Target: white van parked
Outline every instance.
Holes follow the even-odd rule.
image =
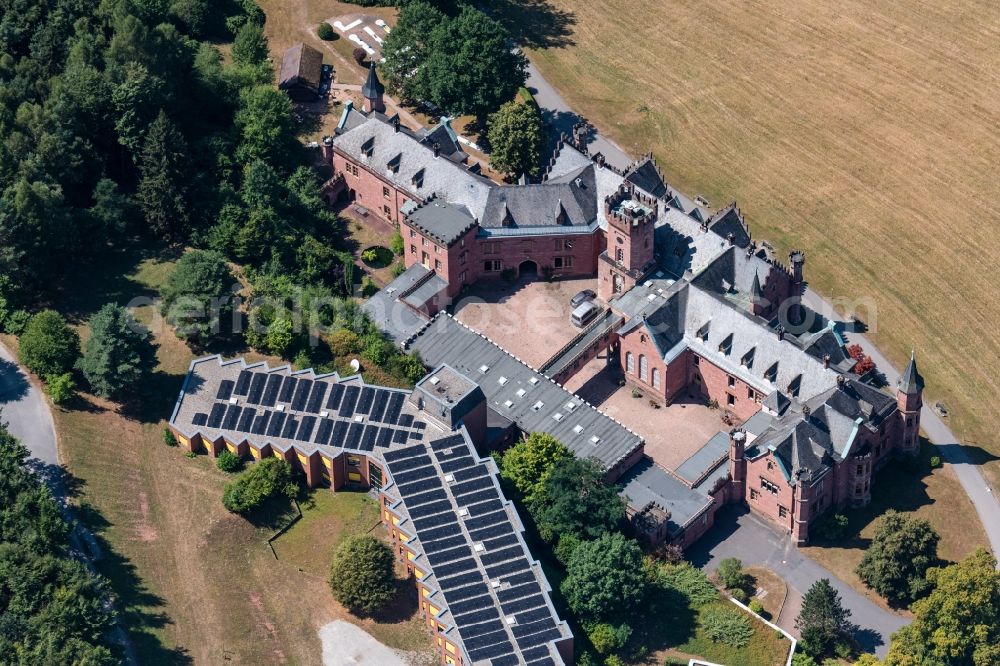
[[[588,301],[578,306],[572,313],[571,320],[574,325],[582,329],[585,326],[600,312],[600,308],[592,301]]]

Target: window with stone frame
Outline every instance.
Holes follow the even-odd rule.
[[[778,514],[779,518],[786,518],[788,515],[788,510],[786,507],[778,505]]]
[[[630,374],[635,374],[634,357],[632,352],[626,352],[626,371]]]
[[[655,389],[659,389],[661,386],[660,373],[659,368],[652,368],[652,384]]]
[[[760,477],[760,482],[761,488],[767,491],[773,495],[778,495],[780,490],[778,486],[764,477]]]
[[[760,498],[760,493],[759,491],[755,489],[751,489],[750,492],[750,499],[754,501],[759,500]]]
[[[640,354],[639,359],[639,376],[642,381],[648,381],[648,361],[645,355]]]

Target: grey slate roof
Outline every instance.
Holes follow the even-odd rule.
[[[475,225],[476,221],[464,205],[450,203],[440,198],[436,197],[418,206],[406,214],[406,219],[419,229],[445,246],[449,246]]]
[[[420,138],[422,143],[433,148],[434,144],[438,144],[441,155],[450,156],[456,153],[462,153],[464,158],[464,153],[457,139],[457,136],[443,118],[440,123],[432,128],[422,128],[417,133]]]
[[[805,478],[813,482],[822,476],[836,462],[849,458],[857,449],[857,434],[861,427],[876,428],[896,411],[896,400],[891,396],[854,379],[846,379],[843,385],[835,387],[806,402],[809,412],[805,415],[804,407],[796,407],[771,423],[752,444],[760,452],[766,448],[772,449],[783,462],[790,483],[796,483],[800,472],[805,473]]]
[[[570,173],[567,182],[549,180],[545,183],[493,188],[490,192],[480,225],[485,228],[505,227],[504,217],[512,218],[514,227],[559,226],[587,226],[596,220],[598,205],[594,169],[592,165]],[[556,221],[561,207],[566,219],[561,224]]]
[[[523,432],[547,432],[562,442],[579,458],[596,458],[607,470],[619,464],[643,444],[640,437],[553,381],[545,377],[491,341],[447,315],[440,314],[409,343],[409,348],[417,351],[428,365],[448,364],[480,385],[487,398],[487,407],[514,421]]]
[[[421,199],[427,199],[434,193],[443,201],[465,207],[474,218],[481,218],[489,192],[495,185],[492,181],[471,172],[464,166],[444,157],[435,158],[432,150],[408,129],[400,127],[398,132],[377,114],[364,115],[352,110],[343,123],[344,127],[333,140],[335,149],[342,151],[358,162],[365,165],[393,184]],[[398,169],[390,169],[389,163],[399,156]],[[367,157],[362,147],[370,145],[372,154]],[[418,173],[423,177],[419,187],[414,180]],[[364,122],[356,123],[351,117],[364,117]]]
[[[655,198],[660,198],[664,196],[668,193],[668,188],[657,168],[655,163],[651,157],[645,157],[637,162],[626,170],[625,179],[632,183],[649,195]]]
[[[722,238],[727,239],[732,233],[734,244],[740,248],[746,248],[750,245],[751,239],[748,229],[734,202],[714,215],[709,221],[709,229]]]

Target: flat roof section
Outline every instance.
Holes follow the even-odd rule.
[[[488,339],[445,314],[440,314],[415,336],[408,346],[420,353],[422,359],[431,366],[446,364],[478,383],[486,397],[489,408],[510,419],[524,432],[546,432],[562,442],[579,458],[596,458],[607,470],[622,462],[643,445],[640,437],[566,389],[545,377]]]

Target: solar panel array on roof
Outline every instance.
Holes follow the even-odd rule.
[[[311,390],[313,382],[307,379],[301,379],[296,388],[291,405],[295,411],[303,411],[305,408],[309,393]]]
[[[315,382],[306,407],[306,411],[314,413],[318,413],[321,408],[323,399],[327,390],[328,384],[324,382]]]
[[[507,513],[487,463],[476,458],[462,434],[400,449],[386,451],[383,456],[414,530],[471,661],[490,660],[494,664],[518,663],[519,651],[531,650],[530,661],[545,659],[551,654],[545,644],[562,636],[562,632],[529,560],[528,554]],[[449,473],[445,466],[453,466],[457,473]],[[445,474],[453,475],[442,484]]]
[[[280,387],[284,378],[280,375],[271,375],[268,378],[266,387],[260,404],[269,407],[274,405],[276,401]]]
[[[202,426],[206,424],[208,416],[206,413],[195,413],[192,419],[192,423],[197,426]]]
[[[222,423],[222,428],[226,430],[230,430],[234,429],[241,414],[242,408],[236,405],[231,404],[226,411],[226,413]]]
[[[265,374],[261,373],[256,373],[252,381],[247,400],[250,404],[259,404],[264,388],[267,378]]]
[[[241,432],[249,432],[253,419],[256,414],[256,409],[250,407],[246,407],[241,415],[235,429]]]
[[[278,398],[279,401],[286,404],[291,402],[298,380],[297,378],[289,376],[284,379]]]
[[[234,382],[230,380],[222,380],[219,385],[217,392],[216,398],[220,400],[229,400],[232,395],[234,387]]]
[[[225,403],[215,403],[213,405],[207,421],[207,426],[210,428],[216,429],[220,427],[226,408]]]
[[[356,408],[356,413],[364,414],[367,415],[371,407],[374,397],[375,389],[367,386],[362,388]]]
[[[242,370],[239,374],[234,393],[239,396],[246,396],[248,393],[253,374],[248,370]]]
[[[330,394],[326,405],[328,410],[336,410],[339,408],[345,387],[339,384],[331,385]]]

